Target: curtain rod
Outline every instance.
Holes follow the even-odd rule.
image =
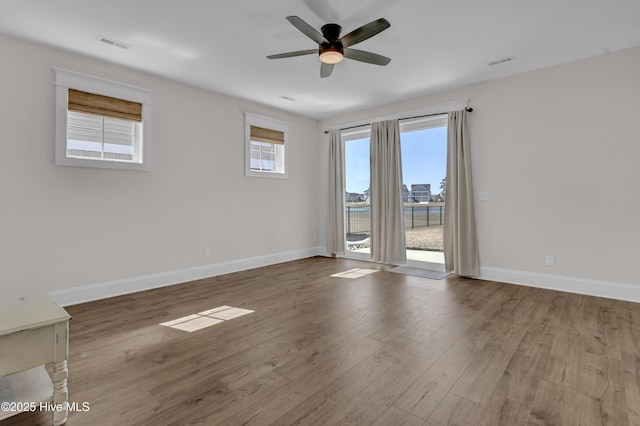
[[[447,112],[442,112],[444,113],[438,113],[422,115],[402,118],[398,119],[399,121],[420,118],[443,115],[448,114]],[[365,126],[368,126],[372,124],[370,123],[367,123],[359,125],[339,129],[342,131],[343,130],[347,130]],[[470,112],[474,111],[472,107],[468,107],[464,110],[468,112]],[[330,130],[326,130],[325,129],[324,134],[328,134]]]

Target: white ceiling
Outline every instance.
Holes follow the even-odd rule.
[[[640,45],[640,0],[269,0],[55,0],[0,0],[0,33],[49,45],[118,63],[217,92],[255,101],[317,119],[413,97]],[[297,15],[317,29],[327,22],[336,22],[343,27],[343,34],[382,16],[392,24],[389,29],[354,47],[393,58],[388,66],[382,67],[349,60],[337,64],[331,77],[322,80],[319,75],[320,63],[315,55],[275,60],[266,59],[267,55],[318,47],[284,18],[289,15]],[[132,49],[124,50],[96,41],[98,34],[132,45]],[[487,63],[510,56],[516,57],[514,61],[491,67]],[[296,100],[284,100],[283,95]]]

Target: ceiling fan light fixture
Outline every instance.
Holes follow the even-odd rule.
[[[344,58],[343,52],[341,50],[334,48],[326,48],[321,51],[319,57],[321,62],[328,64],[335,64],[341,62]]]

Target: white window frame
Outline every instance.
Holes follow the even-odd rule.
[[[245,112],[245,176],[252,177],[288,178],[289,167],[288,162],[288,148],[289,144],[288,137],[289,124],[285,122],[254,114]],[[282,158],[276,160],[282,162],[282,171],[260,171],[251,169],[251,126],[255,126],[278,131],[283,132],[284,136],[284,143],[281,150]]]
[[[54,68],[56,76],[56,126],[55,149],[55,164],[59,166],[66,166],[145,171],[151,170],[151,129],[152,107],[152,92],[146,89],[99,78],[58,68]],[[83,158],[71,157],[67,155],[67,127],[68,93],[69,88],[90,93],[126,100],[142,104],[142,137],[140,147],[141,151],[138,162],[128,161],[117,161],[99,158]]]
[[[371,130],[371,124],[366,125],[358,126],[352,129],[342,130],[340,133],[343,142],[354,140],[369,138],[370,140]]]
[[[405,120],[401,120],[399,124],[400,133],[424,130],[435,128],[444,127],[448,126],[448,114],[443,114],[441,115]]]

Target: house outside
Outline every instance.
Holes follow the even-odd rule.
[[[348,202],[360,202],[365,201],[365,197],[362,195],[363,194],[346,192],[345,197],[345,201]]]
[[[402,200],[406,203],[410,203],[414,201],[411,197],[411,191],[406,187],[408,186],[403,184],[402,187]],[[369,202],[369,198],[371,197],[371,188],[366,188],[362,194],[357,194],[362,197],[362,201]],[[349,201],[348,196],[349,193],[347,193],[347,202]],[[430,188],[432,186],[430,185],[426,185]],[[412,189],[415,185],[411,185]]]
[[[409,197],[411,201],[418,203],[426,203],[431,201],[431,193],[430,184],[412,184],[410,193]]]
[[[403,200],[405,203],[410,202],[410,192],[407,187],[406,184],[403,184],[402,192]]]

